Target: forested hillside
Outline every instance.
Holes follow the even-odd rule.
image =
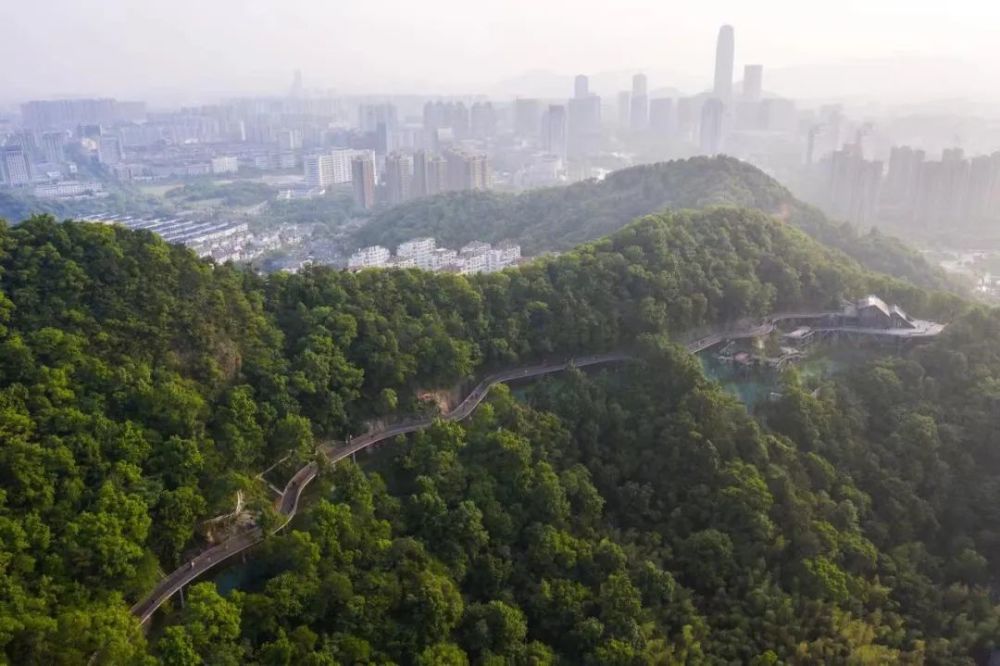
[[[433,236],[446,245],[456,247],[473,240],[498,241],[511,239],[521,243],[527,255],[549,250],[564,250],[613,233],[638,217],[667,209],[700,208],[727,205],[756,209],[780,217],[829,246],[839,248],[870,269],[902,278],[924,287],[943,288],[948,284],[943,273],[896,239],[875,232],[860,234],[848,224],[837,224],[826,219],[820,211],[795,199],[782,185],[752,165],[727,157],[689,159],[630,168],[612,173],[602,181],[588,181],[562,187],[533,190],[517,195],[478,191],[451,193],[409,202],[380,213],[356,233],[356,246],[378,244],[394,247],[401,242],[422,236]]]
[[[873,429],[863,419],[880,419],[886,400],[861,405],[886,386],[847,382],[817,400],[791,388],[773,414],[785,420],[774,433],[760,427],[733,398],[705,380],[690,356],[650,338],[637,363],[592,378],[578,374],[541,385],[524,408],[503,390],[466,425],[442,424],[385,454],[375,474],[344,465],[330,478],[330,489],[295,533],[269,541],[252,570],[259,583],[225,601],[207,584],[156,648],[165,656],[189,645],[209,663],[237,663],[253,654],[264,663],[323,663],[510,664],[893,664],[969,664],[988,655],[1000,628],[1000,618],[986,585],[996,573],[990,515],[998,498],[995,481],[965,498],[931,493],[934,486],[962,492],[946,478],[988,461],[982,454],[961,463],[962,444],[937,433],[927,418],[903,409],[885,424],[888,443],[877,445],[875,461],[863,454]],[[199,637],[199,625],[217,614],[231,619],[223,640],[209,644]],[[967,478],[985,481],[998,471],[994,463]],[[824,412],[833,399],[855,403],[852,409]],[[791,424],[819,420],[815,432],[793,431]],[[944,522],[970,507],[974,511],[946,529]]]
[[[970,371],[941,350],[922,375],[908,365],[871,369],[887,388],[852,400],[849,385],[833,399],[843,400],[845,424],[821,418],[831,403],[817,397],[818,412],[774,420],[772,438],[662,338],[776,310],[833,306],[842,298],[876,292],[916,313],[948,319],[965,307],[949,296],[874,274],[804,234],[755,211],[730,208],[649,216],[594,244],[516,270],[470,278],[414,270],[351,273],[320,268],[267,278],[201,261],[145,232],[37,218],[0,231],[0,653],[12,664],[146,663],[148,653],[165,664],[661,663],[905,653],[915,660],[922,650],[960,664],[970,649],[985,649],[996,617],[979,583],[989,580],[996,568],[989,549],[988,501],[965,518],[957,547],[979,566],[977,579],[957,578],[933,558],[946,558],[949,536],[913,519],[909,531],[874,504],[872,486],[858,485],[845,472],[819,484],[803,477],[800,467],[858,465],[858,484],[888,474],[900,500],[933,474],[916,470],[911,431],[879,430],[907,410],[934,420],[950,402],[936,404],[934,391],[948,391],[955,408],[979,413],[978,437],[989,438],[992,402],[967,399],[1000,379],[991,357],[973,366],[975,331],[989,331],[991,318],[966,318],[953,339]],[[623,371],[621,390],[579,378],[568,395],[582,415],[542,393],[534,411],[501,400],[466,426],[440,426],[382,470],[386,485],[349,467],[333,476],[331,503],[320,503],[300,527],[265,547],[265,587],[223,599],[210,587],[196,587],[148,643],[127,610],[154,582],[201,544],[201,521],[232,509],[237,489],[266,521],[270,497],[254,475],[285,455],[304,462],[317,439],[363,430],[366,419],[412,412],[418,389],[445,388],[489,368],[628,347],[641,353],[655,374]],[[958,472],[976,464],[984,480],[996,464],[980,441],[944,423],[935,444],[944,460],[955,461],[953,495],[966,488]],[[869,439],[887,452],[880,458],[835,459]],[[948,493],[921,510],[943,525],[953,504]],[[897,550],[927,551],[909,570],[895,567]],[[849,497],[857,519],[832,514]],[[935,600],[945,600],[956,619],[947,625]]]

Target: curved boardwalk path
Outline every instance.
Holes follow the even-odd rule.
[[[252,528],[204,551],[163,578],[147,596],[131,608],[131,612],[138,617],[141,623],[146,623],[159,607],[182,588],[216,565],[244,551],[263,540],[264,534],[260,528]],[[463,420],[469,416],[488,394],[490,388],[499,383],[532,378],[562,371],[570,367],[583,367],[631,360],[631,355],[616,352],[607,354],[579,357],[566,362],[533,365],[493,374],[482,380],[460,404],[440,418],[451,421]],[[346,445],[336,446],[331,444],[321,445],[320,449],[332,465],[377,443],[405,434],[424,429],[433,423],[433,418],[406,421],[353,438]],[[316,462],[311,462],[298,470],[288,482],[276,504],[277,511],[287,519],[275,531],[287,525],[296,515],[302,492],[317,475],[320,469]],[[768,321],[761,325],[737,330],[716,332],[688,343],[686,347],[689,352],[697,353],[727,340],[763,336],[774,330],[773,322]]]
[[[143,623],[147,622],[158,608],[181,589],[218,564],[244,551],[263,540],[264,534],[260,528],[252,528],[204,551],[163,578],[149,595],[132,607],[131,611]],[[580,357],[567,362],[535,365],[490,375],[476,386],[458,406],[440,418],[451,421],[462,420],[468,417],[483,400],[493,385],[516,380],[533,378],[562,371],[570,367],[584,367],[630,360],[631,356],[623,353],[610,353],[602,355]],[[434,419],[426,418],[402,422],[351,439],[347,445],[337,446],[327,444],[319,447],[330,463],[334,464],[377,443],[405,434],[425,429],[433,423]],[[320,469],[316,462],[311,462],[298,470],[287,483],[276,508],[287,519],[275,531],[287,525],[296,515],[302,492],[317,475]]]

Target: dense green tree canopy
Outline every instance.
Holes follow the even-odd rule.
[[[553,250],[562,251],[616,232],[636,218],[669,209],[695,209],[722,205],[749,208],[772,214],[807,232],[810,236],[853,257],[867,267],[930,288],[943,288],[948,284],[942,272],[895,238],[873,231],[862,235],[849,225],[831,222],[818,210],[795,199],[789,191],[759,169],[729,157],[698,157],[619,170],[600,181],[586,181],[563,187],[532,190],[517,195],[480,191],[450,193],[412,201],[379,213],[355,234],[355,245],[381,244],[392,247],[412,238],[430,235],[452,248],[474,240],[494,241],[513,240],[521,243],[527,255]]]
[[[945,339],[904,359],[868,365],[815,395],[791,384],[761,426],[665,340],[778,310],[837,306],[841,299],[876,292],[918,314],[951,318],[965,307],[958,299],[873,273],[764,213],[732,208],[649,215],[603,240],[502,273],[468,278],[413,270],[344,272],[323,268],[267,277],[205,262],[144,232],[34,218],[12,228],[0,223],[0,653],[9,663],[326,664],[384,663],[618,663],[920,660],[957,663],[988,650],[996,622],[986,585],[994,578],[992,396],[1000,375],[993,314],[968,313]],[[326,476],[319,500],[291,531],[262,545],[245,589],[222,597],[211,584],[193,586],[185,609],[167,609],[164,626],[147,641],[127,611],[161,576],[204,545],[214,517],[229,514],[241,491],[251,512],[266,512],[273,497],[255,475],[282,458],[285,472],[309,460],[316,439],[359,433],[372,421],[425,410],[421,390],[447,390],[493,368],[626,348],[643,357],[645,366],[542,387],[525,407],[503,392],[465,425],[441,424],[381,458],[371,473],[347,465]]]

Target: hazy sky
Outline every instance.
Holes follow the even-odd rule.
[[[30,97],[93,94],[149,98],[155,101],[210,101],[223,94],[287,91],[294,68],[301,68],[307,88],[332,88],[345,92],[501,92],[500,83],[535,69],[561,74],[613,72],[643,68],[651,73],[651,87],[672,85],[691,92],[710,83],[717,27],[730,22],[736,29],[737,73],[746,62],[765,64],[765,88],[788,95],[874,93],[884,84],[887,93],[931,98],[963,95],[994,97],[992,81],[1000,80],[1000,50],[997,46],[1000,3],[990,0],[838,0],[834,3],[805,0],[345,0],[0,0],[4,8],[3,37],[0,41],[0,101],[11,102]],[[810,71],[823,71],[822,86],[811,80]],[[517,93],[518,80],[501,91]],[[855,60],[849,69],[828,66]]]

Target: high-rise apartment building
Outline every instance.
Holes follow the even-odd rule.
[[[41,135],[41,150],[44,160],[49,163],[60,164],[66,162],[65,150],[66,136],[66,132],[46,132]]]
[[[734,68],[735,42],[733,26],[725,25],[720,28],[717,41],[714,86],[714,96],[727,103],[732,99],[732,92]]]
[[[701,152],[710,155],[719,154],[722,150],[725,108],[723,102],[715,97],[705,101],[701,111],[700,138],[700,144]]]
[[[829,170],[829,179],[827,208],[835,217],[860,225],[867,225],[874,222],[881,185],[883,166],[882,162],[865,160],[859,145],[849,145],[834,153],[824,161]]]
[[[886,179],[882,195],[883,202],[890,207],[899,207],[908,210],[915,196],[921,169],[926,159],[926,152],[906,146],[891,148]]]
[[[564,158],[567,154],[567,122],[566,107],[562,105],[550,105],[544,115],[542,122],[542,147],[547,152]]]
[[[413,178],[411,184],[411,189],[413,197],[421,197],[428,196],[428,177],[427,170],[429,157],[426,151],[422,150],[417,150],[413,156]]]
[[[587,76],[580,74],[575,77],[574,84],[574,97],[578,99],[589,97],[589,80]]]
[[[472,105],[470,112],[470,133],[473,138],[488,138],[496,135],[497,121],[497,117],[494,108],[490,102],[481,103],[477,102]]]
[[[649,125],[651,130],[654,135],[660,138],[670,137],[674,133],[676,124],[675,119],[674,104],[674,100],[670,98],[657,98],[650,101],[649,108]]]
[[[537,138],[540,132],[543,112],[542,105],[540,101],[536,99],[531,99],[517,98],[514,103],[514,125],[515,133],[522,137],[533,138]]]
[[[648,102],[647,79],[645,74],[640,73],[633,76],[632,85],[632,93],[630,103],[630,126],[633,131],[642,131],[648,128]]]
[[[31,163],[26,150],[17,144],[0,147],[0,181],[9,186],[17,186],[30,184],[32,180],[32,174]]]
[[[303,159],[304,176],[306,184],[311,188],[325,188],[334,183],[334,156],[327,154],[306,155]]]
[[[425,151],[417,151],[413,156],[413,176],[411,188],[412,197],[432,196],[447,190],[447,161],[442,157],[430,154]]]
[[[444,153],[447,171],[446,190],[455,191],[477,189],[482,190],[489,188],[489,169],[486,155],[475,153],[470,153],[454,150],[449,150]]]
[[[375,187],[376,179],[374,158],[368,154],[356,155],[352,160],[352,180],[355,204],[359,208],[366,210],[372,209],[375,204]]]
[[[303,135],[301,130],[293,128],[280,129],[277,135],[278,146],[280,150],[292,151],[299,150],[303,147]]]
[[[386,197],[386,201],[391,205],[397,205],[411,198],[411,184],[413,179],[414,163],[413,156],[399,153],[392,153],[386,157],[384,173]]]
[[[617,97],[617,105],[618,127],[621,129],[629,129],[631,125],[631,118],[630,114],[631,102],[631,91],[620,91]]]
[[[426,195],[431,196],[447,191],[448,187],[448,162],[444,157],[437,155],[427,158],[426,177]]]
[[[352,161],[354,157],[361,155],[368,155],[374,162],[374,152],[370,150],[359,150],[346,148],[332,149],[329,153],[332,159],[332,184],[341,184],[351,182],[352,178]]]
[[[568,154],[579,157],[593,154],[599,151],[601,139],[601,97],[589,93],[586,97],[575,97],[569,100],[567,107],[568,111],[567,120],[567,150]]]
[[[98,138],[98,158],[101,163],[109,166],[119,164],[124,161],[124,154],[120,138],[117,135],[103,134]]]
[[[363,132],[375,132],[380,122],[384,123],[388,129],[393,130],[398,129],[398,114],[396,106],[387,102],[383,104],[363,104],[359,106],[358,114],[359,122],[358,120],[359,129]]]

